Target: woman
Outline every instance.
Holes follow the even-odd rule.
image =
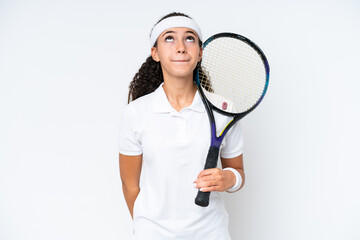
[[[218,168],[203,170],[204,164],[209,146],[210,133],[208,117],[193,80],[194,71],[202,56],[202,38],[200,29],[193,19],[182,13],[172,13],[162,18],[153,28],[150,35],[151,55],[142,66],[130,84],[129,103],[125,108],[121,118],[119,137],[119,164],[124,196],[134,223],[134,236],[136,240],[188,239],[229,240],[230,236],[228,230],[228,218],[220,193],[224,191],[233,192],[239,190],[244,184],[244,177],[242,153],[242,139],[240,125],[235,125],[225,138],[221,146],[221,162],[223,169]],[[198,190],[206,192],[211,191],[209,206],[204,208],[195,205],[194,200]],[[226,117],[216,116],[217,125],[225,124],[229,121]]]

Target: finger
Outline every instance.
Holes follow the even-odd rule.
[[[215,186],[219,186],[219,181],[217,179],[212,176],[207,176],[209,177],[204,177],[200,179],[198,179],[195,183],[197,188],[208,187]]]
[[[201,177],[196,180],[196,182],[216,182],[218,178],[217,176],[211,175],[208,175]]]
[[[210,174],[208,170],[209,170],[208,168],[207,170],[203,170],[198,174],[197,178],[202,178],[200,177],[206,176]]]
[[[208,174],[210,175],[205,175],[201,176],[193,182],[198,184],[200,183],[205,182],[217,181],[220,178],[222,177],[220,175],[212,174]]]
[[[219,189],[219,187],[217,186],[211,186],[209,187],[203,187],[199,189],[201,192],[205,192],[218,191]]]
[[[197,185],[198,190],[199,189],[213,187],[219,187],[219,186],[214,184],[208,183],[200,183],[198,184]]]
[[[209,175],[213,174],[217,172],[219,172],[220,169],[216,168],[213,168],[209,169],[203,170],[198,174],[198,178],[200,178],[200,177]]]

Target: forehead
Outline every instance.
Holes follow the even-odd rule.
[[[168,33],[182,34],[186,34],[189,33],[195,35],[197,38],[198,36],[194,30],[189,28],[183,27],[172,27],[174,28],[170,28],[163,31],[160,35],[161,36],[162,36]]]

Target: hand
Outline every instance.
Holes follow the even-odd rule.
[[[200,191],[205,192],[215,191],[222,192],[227,190],[232,187],[235,183],[236,182],[236,178],[234,174],[230,171],[217,168],[213,168],[211,169],[207,169],[200,172],[197,178],[198,179],[194,181],[194,187],[196,183],[196,188],[200,189]]]

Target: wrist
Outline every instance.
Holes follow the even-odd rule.
[[[228,170],[232,172],[235,176],[236,180],[234,185],[230,188],[227,190],[226,191],[230,193],[237,191],[240,187],[242,183],[242,178],[240,174],[236,169],[229,167],[227,168],[222,169],[224,170]]]

